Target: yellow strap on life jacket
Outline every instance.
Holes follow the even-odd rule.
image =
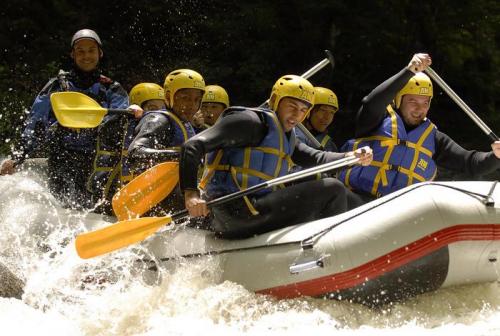
[[[169,111],[163,111],[161,112],[167,115],[177,123],[177,124],[180,128],[182,132],[184,140],[184,142],[188,140],[187,130],[186,129],[182,121],[173,113]]]
[[[226,171],[229,170],[229,165],[226,165],[220,166],[220,161],[222,158],[224,152],[221,148],[220,150],[218,150],[214,159],[212,163],[210,165],[208,162],[208,155],[206,155],[205,160],[205,169],[202,177],[199,183],[199,188],[203,190],[204,190],[206,186],[213,176],[217,170],[222,170]]]
[[[222,149],[218,150],[212,163],[210,164],[206,158],[205,170],[199,185],[200,189],[204,190],[216,171],[230,171],[234,184],[241,190],[246,190],[248,187],[248,182],[250,175],[266,181],[277,177],[280,173],[282,165],[282,160],[286,160],[288,169],[294,164],[291,158],[284,150],[285,134],[279,121],[273,113],[273,120],[280,134],[279,141],[279,149],[271,147],[265,147],[261,146],[257,147],[247,147],[243,149],[243,163],[241,167],[237,167],[226,165],[221,165],[220,162],[223,156],[224,151]],[[274,172],[273,176],[263,173],[260,171],[250,168],[251,155],[252,151],[259,151],[268,154],[274,155],[278,157],[277,163]],[[258,211],[254,208],[249,199],[245,195],[244,199],[247,206],[253,215],[257,215]],[[238,181],[238,174],[241,174],[241,185]],[[284,186],[280,185],[279,187],[283,188]]]
[[[422,146],[424,142],[428,137],[431,133],[435,126],[431,123],[430,123],[419,139],[414,149],[414,156],[411,164],[410,169],[411,174],[407,174],[408,176],[408,181],[407,185],[410,186],[409,185],[413,184],[413,180],[414,178],[418,179],[417,175],[420,176],[414,172],[420,152],[424,153],[425,154],[430,157],[432,157],[432,152],[430,155],[424,152]]]
[[[325,135],[320,144],[320,145],[323,149],[325,147],[327,143],[331,138],[329,135]]]

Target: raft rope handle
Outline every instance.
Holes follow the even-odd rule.
[[[495,203],[491,196],[495,188],[498,181],[494,181],[488,195],[486,195],[457,187],[435,182],[421,183],[416,185],[412,188],[379,204],[373,206],[366,210],[361,213],[352,216],[314,234],[305,239],[300,242],[303,248],[312,248],[316,242],[323,236],[330,231],[341,224],[357,216],[363,214],[368,211],[372,210],[378,207],[411,191],[426,185],[432,185],[439,186],[455,190],[461,192],[479,200],[482,203],[487,206],[493,206]]]
[[[493,206],[495,202],[492,197],[498,181],[494,181],[487,195],[475,192],[457,187],[435,182],[420,183],[415,185],[410,189],[398,195],[392,197],[383,202],[373,206],[360,213],[351,216],[324,229],[302,240],[293,241],[281,243],[254,246],[230,249],[189,254],[172,257],[166,257],[158,259],[159,262],[163,262],[180,258],[192,258],[206,256],[219,255],[232,252],[237,252],[279,246],[294,245],[299,244],[304,249],[311,249],[320,238],[338,226],[358,216],[374,209],[404,195],[409,192],[421,187],[428,185],[440,186],[458,191],[477,199],[486,206]],[[154,263],[148,270],[157,270],[157,264],[154,260],[142,258],[136,261]],[[184,224],[181,224],[175,227],[180,229],[188,223]]]

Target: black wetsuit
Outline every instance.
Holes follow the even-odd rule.
[[[447,135],[437,129],[435,137],[436,150],[433,156],[434,160],[438,166],[454,171],[461,172],[469,176],[479,176],[492,172],[500,167],[500,159],[496,158],[493,152],[482,152],[474,150],[466,150],[459,145]],[[387,115],[387,107],[393,100],[396,95],[410,79],[415,74],[405,68],[378,86],[368,95],[363,99],[361,107],[357,115],[355,137],[358,138],[370,136],[380,125]],[[362,195],[364,201],[375,198],[370,195]],[[413,128],[405,123],[406,130],[409,131]]]
[[[135,129],[135,136],[129,147],[129,162],[135,176],[160,163],[168,161],[179,161],[179,152],[171,149],[173,140],[174,128],[175,127],[167,116],[161,113],[148,113],[143,116]],[[173,211],[175,212],[184,208],[184,204],[182,194],[177,186],[175,190],[151,211],[146,215],[165,215]]]
[[[211,208],[213,214],[212,229],[227,238],[242,238],[284,227],[309,221],[341,213],[347,210],[347,200],[346,193],[350,193],[339,180],[332,178],[326,178],[319,180],[302,182],[258,197],[249,197],[259,214],[254,216],[250,212],[242,198]],[[250,110],[236,111],[227,110],[221,117],[215,125],[187,141],[182,147],[180,165],[180,185],[182,190],[197,190],[197,173],[199,164],[206,153],[225,148],[258,146],[267,133],[268,128],[261,115]],[[294,162],[305,168],[343,158],[344,154],[316,150],[298,141],[291,158]]]
[[[134,138],[129,147],[129,159],[134,171],[135,175],[159,163],[167,161],[178,161],[179,157],[179,152],[167,148],[172,146],[174,126],[166,115],[159,113],[147,113],[140,121],[135,130]]]

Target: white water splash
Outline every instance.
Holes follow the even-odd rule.
[[[145,285],[140,269],[146,265],[136,261],[148,253],[139,246],[84,261],[76,255],[73,238],[77,233],[110,223],[110,219],[94,214],[62,209],[48,191],[43,179],[33,174],[18,174],[0,177],[0,261],[26,282],[22,300],[0,298],[0,334],[74,335],[269,335],[333,334],[338,335],[399,335],[404,334],[435,335],[452,334],[487,336],[500,334],[500,285],[495,283],[451,288],[423,295],[403,303],[376,309],[343,302],[306,298],[279,301],[273,298],[252,293],[235,283],[220,281],[217,257],[201,260],[178,261],[174,268],[161,270],[162,283],[154,286]]]

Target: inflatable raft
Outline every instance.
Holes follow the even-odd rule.
[[[225,240],[218,238],[211,232],[180,226],[157,235],[145,243],[161,267],[168,267],[168,263],[184,258],[204,258],[216,255],[221,269],[220,281],[228,280],[242,285],[249,290],[283,299],[304,296],[323,297],[353,301],[369,305],[377,305],[400,300],[443,287],[498,280],[500,272],[498,261],[500,246],[500,186],[495,182],[430,182],[411,186],[343,214],[274,231],[244,240]],[[151,267],[149,273],[154,273],[157,267]]]

